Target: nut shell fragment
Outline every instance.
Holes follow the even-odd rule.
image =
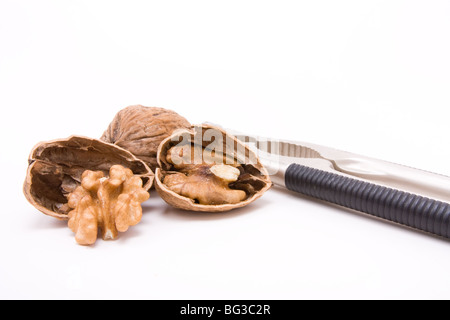
[[[175,112],[167,109],[155,107],[145,107],[141,105],[134,105],[121,110],[115,117],[100,139],[106,142],[115,144],[129,151],[139,158],[146,162],[153,172],[157,166],[157,162],[156,157],[159,144],[166,138],[171,135],[173,131],[177,129],[190,128],[191,124],[186,119]]]
[[[159,194],[166,202],[175,207],[186,210],[208,212],[222,212],[246,206],[260,197],[271,187],[271,182],[267,171],[261,163],[254,152],[237,139],[219,128],[207,125],[195,126],[188,130],[178,130],[160,144],[157,157],[160,168],[155,169],[155,187]]]
[[[120,165],[131,170],[133,174],[141,179],[144,190],[149,190],[153,184],[154,174],[146,164],[128,151],[114,145],[95,139],[79,136],[72,136],[66,139],[60,139],[40,143],[32,149],[29,159],[29,165],[24,185],[24,193],[28,201],[39,210],[45,214],[63,220],[69,219],[68,214],[71,209],[68,205],[68,195],[81,185],[82,175],[86,170],[95,171],[101,171],[107,177],[112,166]]]

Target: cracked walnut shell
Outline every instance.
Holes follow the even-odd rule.
[[[155,107],[145,107],[141,105],[134,105],[123,109],[118,113],[100,139],[103,141],[117,145],[129,151],[142,160],[154,171],[158,165],[156,159],[158,146],[164,139],[171,135],[174,130],[191,127],[191,125],[186,119],[175,112],[167,109]]]
[[[135,176],[131,170],[118,165],[113,165],[110,170],[108,179],[102,171],[85,171],[82,176],[81,185],[74,190],[68,197],[68,206],[73,209],[69,214],[69,227],[76,235],[76,241],[81,245],[90,245],[96,243],[99,228],[101,231],[103,240],[113,240],[117,238],[119,232],[123,232],[127,231],[129,227],[137,224],[141,221],[142,215],[142,210],[141,203],[149,199],[149,193],[142,186],[142,181],[139,177]]]
[[[272,185],[267,171],[261,163],[254,152],[237,139],[217,127],[206,125],[192,127],[190,130],[179,130],[162,142],[158,150],[158,163],[161,167],[156,169],[155,178],[155,187],[159,194],[166,202],[175,207],[186,210],[210,212],[222,212],[245,206],[262,196]]]
[[[141,179],[144,190],[149,190],[153,183],[154,174],[146,164],[128,151],[117,146],[95,139],[79,136],[73,136],[68,138],[39,143],[32,150],[29,159],[29,165],[24,185],[24,193],[28,201],[39,210],[45,214],[63,220],[69,220],[68,214],[71,209],[68,204],[68,196],[81,185],[83,173],[87,170],[104,172],[105,177],[109,175],[110,169],[115,165],[120,165],[131,170],[133,174]]]

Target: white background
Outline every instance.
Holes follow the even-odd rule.
[[[143,222],[113,242],[98,241],[94,247],[76,246],[73,234],[64,223],[45,216],[26,202],[21,190],[29,152],[36,142],[79,134],[99,138],[118,110],[134,103],[173,109],[195,123],[211,121],[236,130],[262,135],[316,143],[449,175],[450,39],[450,2],[444,1],[64,1],[32,1],[0,0],[0,47],[1,165],[0,298],[87,299],[410,299],[450,299],[450,242],[366,217],[274,188],[253,205],[224,215],[184,212],[170,208],[154,192],[144,208]]]

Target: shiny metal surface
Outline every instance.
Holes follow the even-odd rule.
[[[450,203],[450,177],[381,160],[371,158],[310,143],[281,140],[245,135],[237,133],[236,137],[250,146],[258,155],[262,163],[267,167],[273,181],[277,185],[284,186],[284,172],[290,164],[295,163],[314,168],[361,180],[399,190]]]

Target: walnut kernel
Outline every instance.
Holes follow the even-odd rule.
[[[134,226],[140,222],[142,217],[142,210],[141,203],[149,199],[149,193],[142,188],[142,180],[138,177],[134,175],[132,171],[119,165],[116,165],[111,167],[108,179],[102,171],[85,171],[82,176],[81,186],[68,196],[69,200],[68,204],[73,210],[69,212],[69,227],[75,234],[76,241],[82,245],[90,245],[96,242],[99,228],[101,232],[103,240],[112,240],[117,238],[119,232],[126,232],[130,226]]]

